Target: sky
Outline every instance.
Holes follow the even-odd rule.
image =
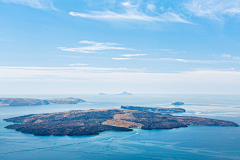
[[[240,94],[240,0],[107,0],[0,0],[0,94],[97,94],[101,92],[109,94],[117,94],[125,91],[135,94]]]

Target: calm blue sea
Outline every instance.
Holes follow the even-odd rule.
[[[0,160],[15,160],[19,159],[26,160],[41,160],[56,159],[60,160],[73,159],[81,160],[88,159],[98,160],[115,159],[175,159],[179,160],[194,159],[233,159],[240,160],[240,127],[229,127],[191,126],[187,128],[183,128],[170,130],[154,130],[150,131],[140,130],[135,130],[132,132],[115,132],[111,131],[102,133],[96,136],[71,137],[65,136],[61,137],[53,136],[40,137],[29,134],[25,134],[12,130],[3,128],[11,123],[4,122],[3,119],[18,116],[29,114],[59,112],[73,110],[101,109],[114,108],[118,108],[122,105],[134,105],[154,107],[174,107],[169,104],[175,101],[182,101],[187,105],[181,106],[188,111],[180,115],[196,116],[234,121],[240,125],[240,95],[135,95],[131,96],[109,95],[105,96],[91,95],[0,95],[0,97],[21,97],[38,98],[71,97],[81,98],[87,101],[86,103],[67,105],[26,106],[6,107],[0,107]]]

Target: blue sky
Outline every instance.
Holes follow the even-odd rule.
[[[0,0],[0,80],[1,94],[54,94],[58,93],[65,94],[86,94],[103,92],[110,94],[118,93],[126,90],[135,94],[187,94],[191,93],[198,94],[205,93],[210,94],[214,93],[239,94],[240,90],[240,0],[163,0],[159,1],[153,0],[146,1],[140,0],[105,0],[99,1],[87,0]]]

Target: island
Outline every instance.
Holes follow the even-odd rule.
[[[78,98],[74,98],[70,97],[68,98],[60,98],[46,99],[42,99],[24,98],[0,98],[0,106],[25,106],[36,105],[40,105],[57,104],[76,104],[80,102],[86,102],[83,100]]]
[[[172,105],[184,105],[184,103],[182,102],[173,102]]]
[[[106,95],[108,94],[102,93],[97,94],[100,95]]]
[[[134,94],[129,93],[125,91],[120,94],[116,94],[119,95],[132,95]]]
[[[144,111],[158,113],[179,113],[186,112],[186,110],[182,108],[167,108],[153,107],[149,107],[133,106],[121,106],[122,109],[136,110],[140,111]]]
[[[197,125],[220,126],[226,126],[239,127],[239,125],[233,122],[213,119],[196,117],[186,116],[175,116],[168,114],[163,114],[143,111],[124,109],[107,109],[103,110],[77,110],[66,112],[53,113],[41,114],[35,114],[17,117],[13,118],[5,119],[5,121],[17,123],[6,126],[5,128],[10,129],[14,129],[23,133],[33,134],[37,136],[47,136],[51,135],[60,136],[76,136],[97,135],[102,132],[109,131],[109,130],[116,131],[133,131],[132,127],[133,128],[137,128],[145,130],[162,129],[171,129],[183,127],[187,127],[190,125]]]

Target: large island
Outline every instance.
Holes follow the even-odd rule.
[[[137,128],[146,130],[161,129],[171,129],[175,128],[186,127],[189,125],[197,125],[220,126],[226,126],[239,127],[239,125],[233,122],[213,119],[187,116],[176,116],[150,112],[136,110],[122,109],[108,109],[104,110],[89,110],[85,111],[79,110],[64,112],[54,113],[29,115],[6,119],[4,121],[17,123],[18,124],[13,124],[4,128],[13,129],[26,133],[33,134],[39,136],[48,136],[48,135],[65,136],[63,135],[73,136],[96,135],[102,132],[111,130],[116,131],[132,131],[132,128]]]
[[[25,106],[36,105],[40,105],[57,104],[76,104],[80,102],[86,102],[83,100],[78,98],[74,98],[70,97],[68,98],[60,98],[46,99],[42,99],[24,98],[0,98],[0,106]]]

